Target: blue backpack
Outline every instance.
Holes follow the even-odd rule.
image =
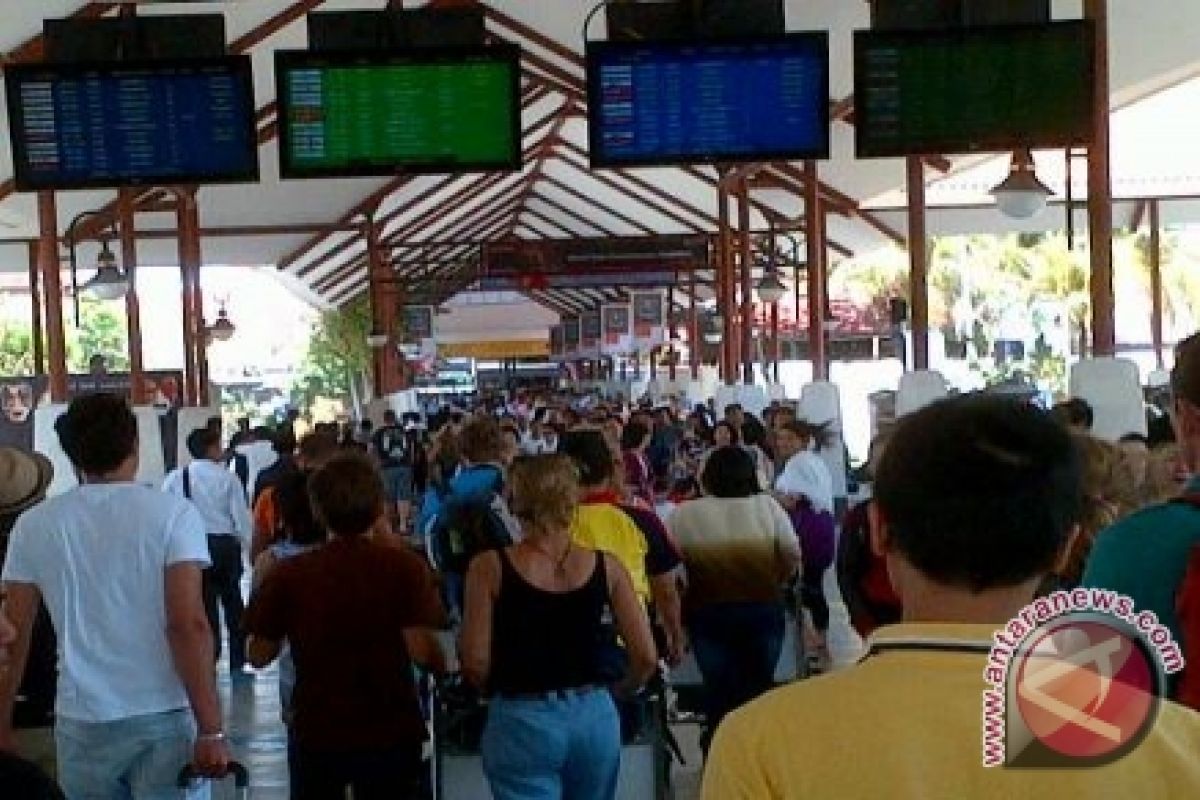
[[[451,487],[440,492],[441,509],[432,523],[429,539],[431,550],[430,557],[437,569],[444,574],[464,576],[472,558],[483,552],[502,549],[513,543],[515,530],[503,498],[503,475],[498,468],[484,465],[470,468],[476,470],[485,469],[494,471],[495,475],[485,488],[468,493],[455,492]]]

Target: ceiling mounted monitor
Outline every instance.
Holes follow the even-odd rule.
[[[637,2],[611,3],[605,6],[609,41],[721,40],[782,35],[786,31],[784,0],[669,0],[665,2]]]
[[[48,62],[89,62],[174,60],[190,58],[220,58],[227,53],[225,17],[219,13],[186,15],[121,17],[90,19],[48,19],[42,24]]]
[[[1051,0],[954,0],[874,0],[871,5],[871,27],[876,30],[938,29],[992,25],[1043,24],[1051,21]]]
[[[820,31],[733,42],[590,42],[587,48],[590,154],[593,167],[656,166],[826,158],[829,152],[829,86],[828,35]]]
[[[258,180],[258,150],[251,62],[247,55],[215,59],[96,64],[33,64],[9,66],[4,70],[16,187],[22,191],[150,185],[253,182]]]
[[[381,50],[399,50],[419,48],[479,47],[486,41],[486,23],[483,7],[326,11],[310,13],[307,18],[309,50],[323,52]]]
[[[279,102],[281,175],[285,178],[303,178],[513,170],[521,167],[522,138],[521,133],[519,48],[507,46],[492,46],[467,50],[339,53],[280,52],[275,55]]]
[[[1086,20],[1075,20],[1036,26],[1013,26],[933,31],[860,31],[855,34],[855,120],[857,155],[862,158],[933,154],[964,154],[1030,148],[1075,146],[1089,143],[1094,125],[1094,27]]]

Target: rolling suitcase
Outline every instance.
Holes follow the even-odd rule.
[[[225,780],[233,777],[237,800],[249,800],[249,773],[245,766],[235,761],[229,761],[228,770]],[[190,764],[181,769],[176,784],[181,791],[181,797],[187,798],[187,791],[198,776]]]

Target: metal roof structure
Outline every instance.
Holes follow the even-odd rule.
[[[320,9],[379,8],[381,0],[239,0],[223,3],[141,4],[138,13],[224,12],[233,51],[254,56],[262,182],[253,186],[203,187],[199,193],[204,263],[274,265],[297,292],[323,306],[342,305],[366,291],[368,267],[362,214],[373,208],[393,267],[414,298],[435,304],[475,284],[481,245],[499,241],[717,233],[717,172],[709,166],[662,169],[590,170],[588,160],[583,60],[584,22],[596,0],[490,0],[484,4],[489,35],[521,46],[524,168],[514,173],[299,181],[281,181],[278,176],[272,51],[306,47],[304,15]],[[903,162],[854,160],[851,31],[868,25],[867,0],[788,0],[788,29],[819,29],[831,32],[833,157],[819,166],[821,200],[828,211],[829,255],[833,260],[904,240]],[[1116,1],[1110,9],[1114,103],[1125,106],[1200,73],[1200,55],[1190,45],[1200,31],[1200,5],[1157,0],[1135,3]],[[67,0],[9,0],[0,37],[7,63],[41,58],[40,21],[51,16],[114,14],[120,3]],[[806,176],[800,164],[765,164],[756,173],[750,225],[764,230],[770,221],[789,228],[803,225]],[[0,146],[0,265],[24,268],[27,240],[37,235],[34,198],[13,193],[9,148]],[[175,264],[174,218],[159,215],[169,207],[161,190],[146,190],[137,196],[140,263]],[[621,286],[527,292],[534,300],[559,313],[572,313],[624,293]],[[978,159],[933,158],[926,159],[932,205],[939,205],[940,188],[996,167]],[[975,198],[944,218],[932,214],[930,232],[970,227],[986,232],[1012,225]],[[81,191],[59,194],[60,229],[81,209],[115,208],[114,192]],[[1079,1],[1056,1],[1056,16],[1079,16]],[[593,24],[592,36],[604,35],[602,17]],[[1026,225],[1055,225],[1054,219],[1040,219]]]

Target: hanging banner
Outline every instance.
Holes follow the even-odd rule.
[[[431,306],[422,306],[404,305],[402,309],[401,317],[402,331],[401,341],[405,358],[437,358],[437,346],[434,328],[435,322],[435,308]]]
[[[633,343],[632,328],[632,318],[630,306],[625,304],[605,305],[602,309],[603,338],[601,350],[604,355],[623,355],[631,352]]]
[[[550,360],[554,362],[559,362],[563,360],[564,352],[563,329],[563,325],[557,325],[550,328],[549,335],[549,344]]]
[[[666,343],[664,296],[663,292],[637,292],[632,295],[633,311],[633,347],[639,352],[644,352]]]
[[[563,356],[565,360],[572,360],[580,357],[580,348],[581,328],[580,319],[577,317],[565,317],[562,324],[564,345],[563,348]]]
[[[599,353],[603,330],[601,312],[597,310],[584,313],[581,318],[580,349],[584,358],[595,358]]]

